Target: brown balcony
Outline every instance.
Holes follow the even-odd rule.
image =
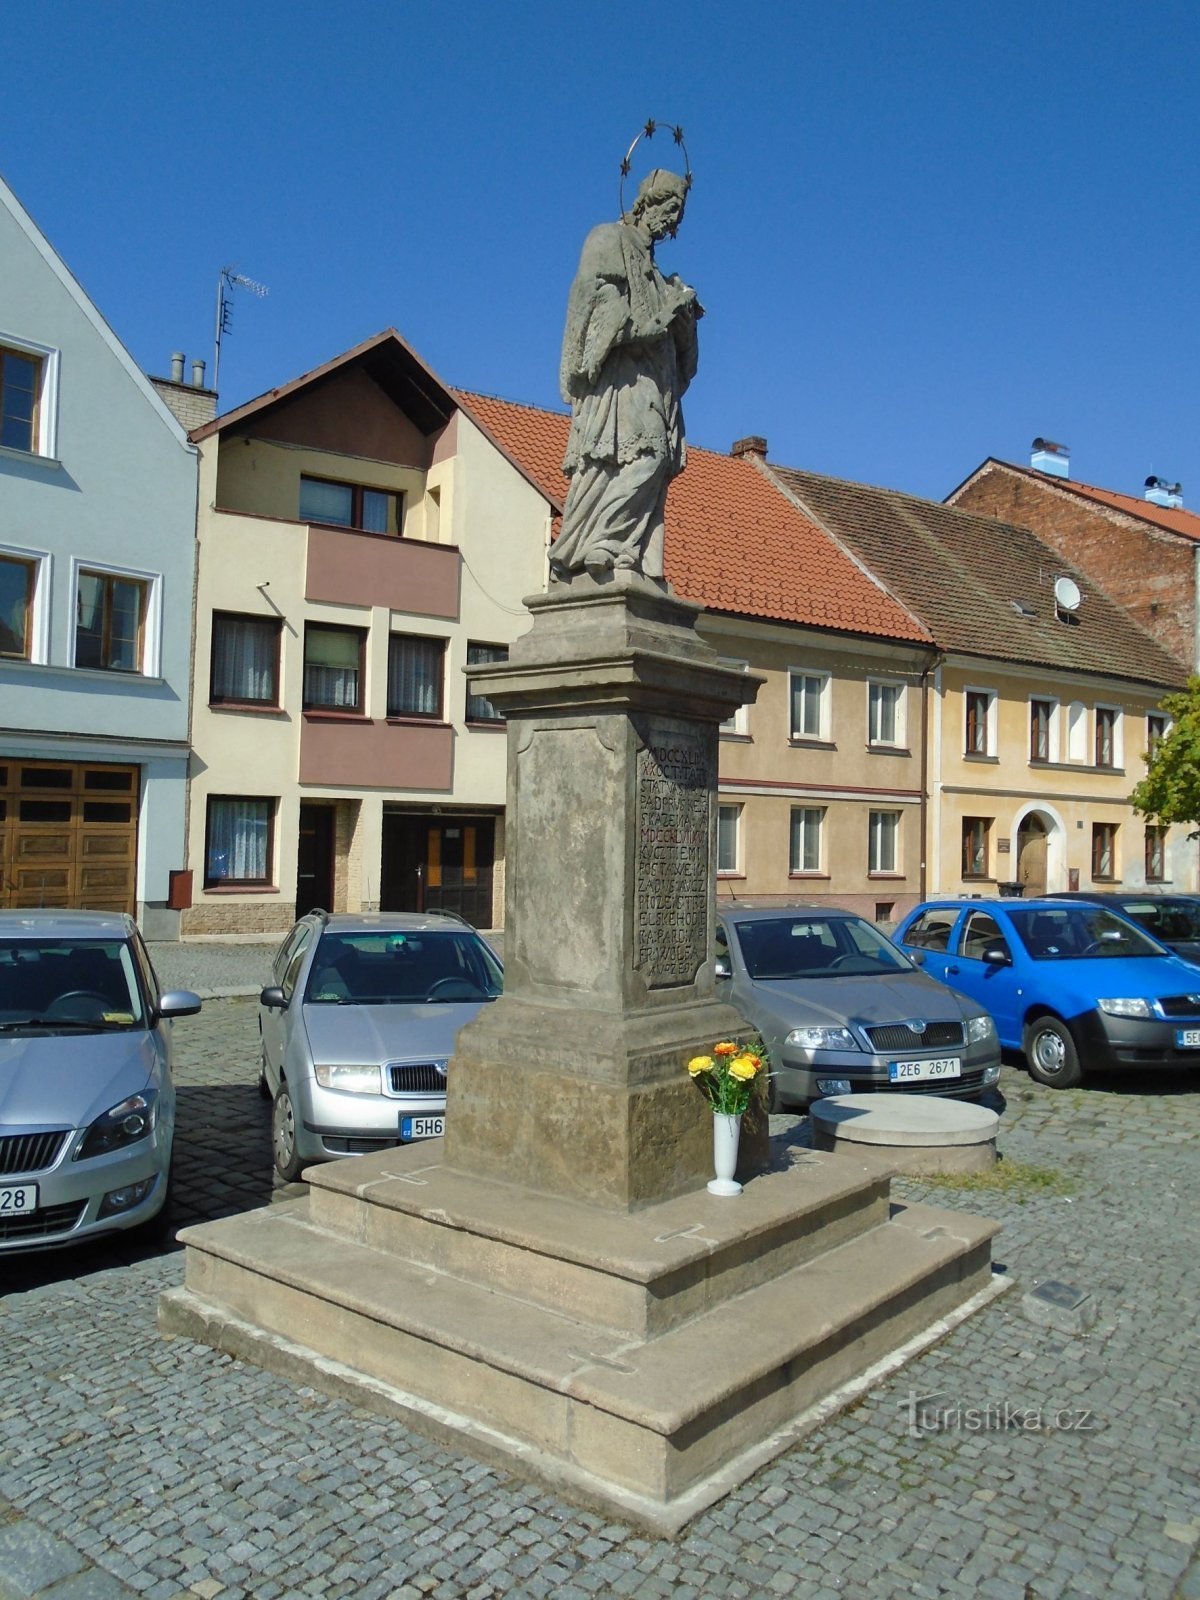
[[[305,599],[312,601],[363,606],[383,606],[417,615],[457,620],[459,611],[461,561],[457,547],[339,528],[308,525]]]
[[[299,771],[299,783],[306,785],[450,792],[453,782],[453,728],[446,724],[415,722],[380,722],[356,716],[326,712],[305,712],[302,716]]]

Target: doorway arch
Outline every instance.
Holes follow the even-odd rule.
[[[1014,818],[1014,879],[1023,885],[1024,896],[1029,898],[1066,887],[1065,844],[1065,829],[1061,818],[1051,807],[1041,804],[1024,807]]]

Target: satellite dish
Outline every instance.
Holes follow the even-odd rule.
[[[1054,593],[1056,604],[1061,611],[1073,612],[1079,607],[1082,597],[1079,587],[1074,580],[1067,576],[1061,576],[1055,580]]]

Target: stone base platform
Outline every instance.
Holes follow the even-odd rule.
[[[884,1092],[830,1097],[814,1103],[809,1110],[816,1149],[861,1156],[876,1155],[890,1170],[911,1173],[974,1172],[987,1170],[995,1164],[999,1115],[990,1109],[946,1097]]]
[[[160,1326],[406,1420],[410,1425],[658,1533],[673,1533],[820,1420],[1001,1290],[989,1266],[992,1222],[924,1207],[890,1208],[887,1176],[876,1162],[799,1152],[792,1167],[762,1175],[731,1201],[700,1191],[629,1214],[616,1214],[443,1166],[436,1147],[415,1147],[310,1169],[308,1198],[185,1230],[186,1284],[161,1298]]]

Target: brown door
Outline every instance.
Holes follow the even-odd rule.
[[[490,817],[434,817],[397,813],[385,816],[383,850],[381,905],[384,910],[444,911],[457,913],[479,928],[491,928],[495,821]]]
[[[1047,874],[1047,836],[1044,824],[1035,816],[1029,816],[1021,823],[1018,833],[1017,879],[1023,886],[1026,899],[1045,894]]]
[[[56,907],[129,912],[135,911],[138,786],[138,768],[11,759],[0,764],[0,908]]]
[[[333,910],[334,879],[335,807],[330,804],[320,804],[302,801],[300,808],[297,859],[297,886],[296,917],[302,917],[313,909]]]

